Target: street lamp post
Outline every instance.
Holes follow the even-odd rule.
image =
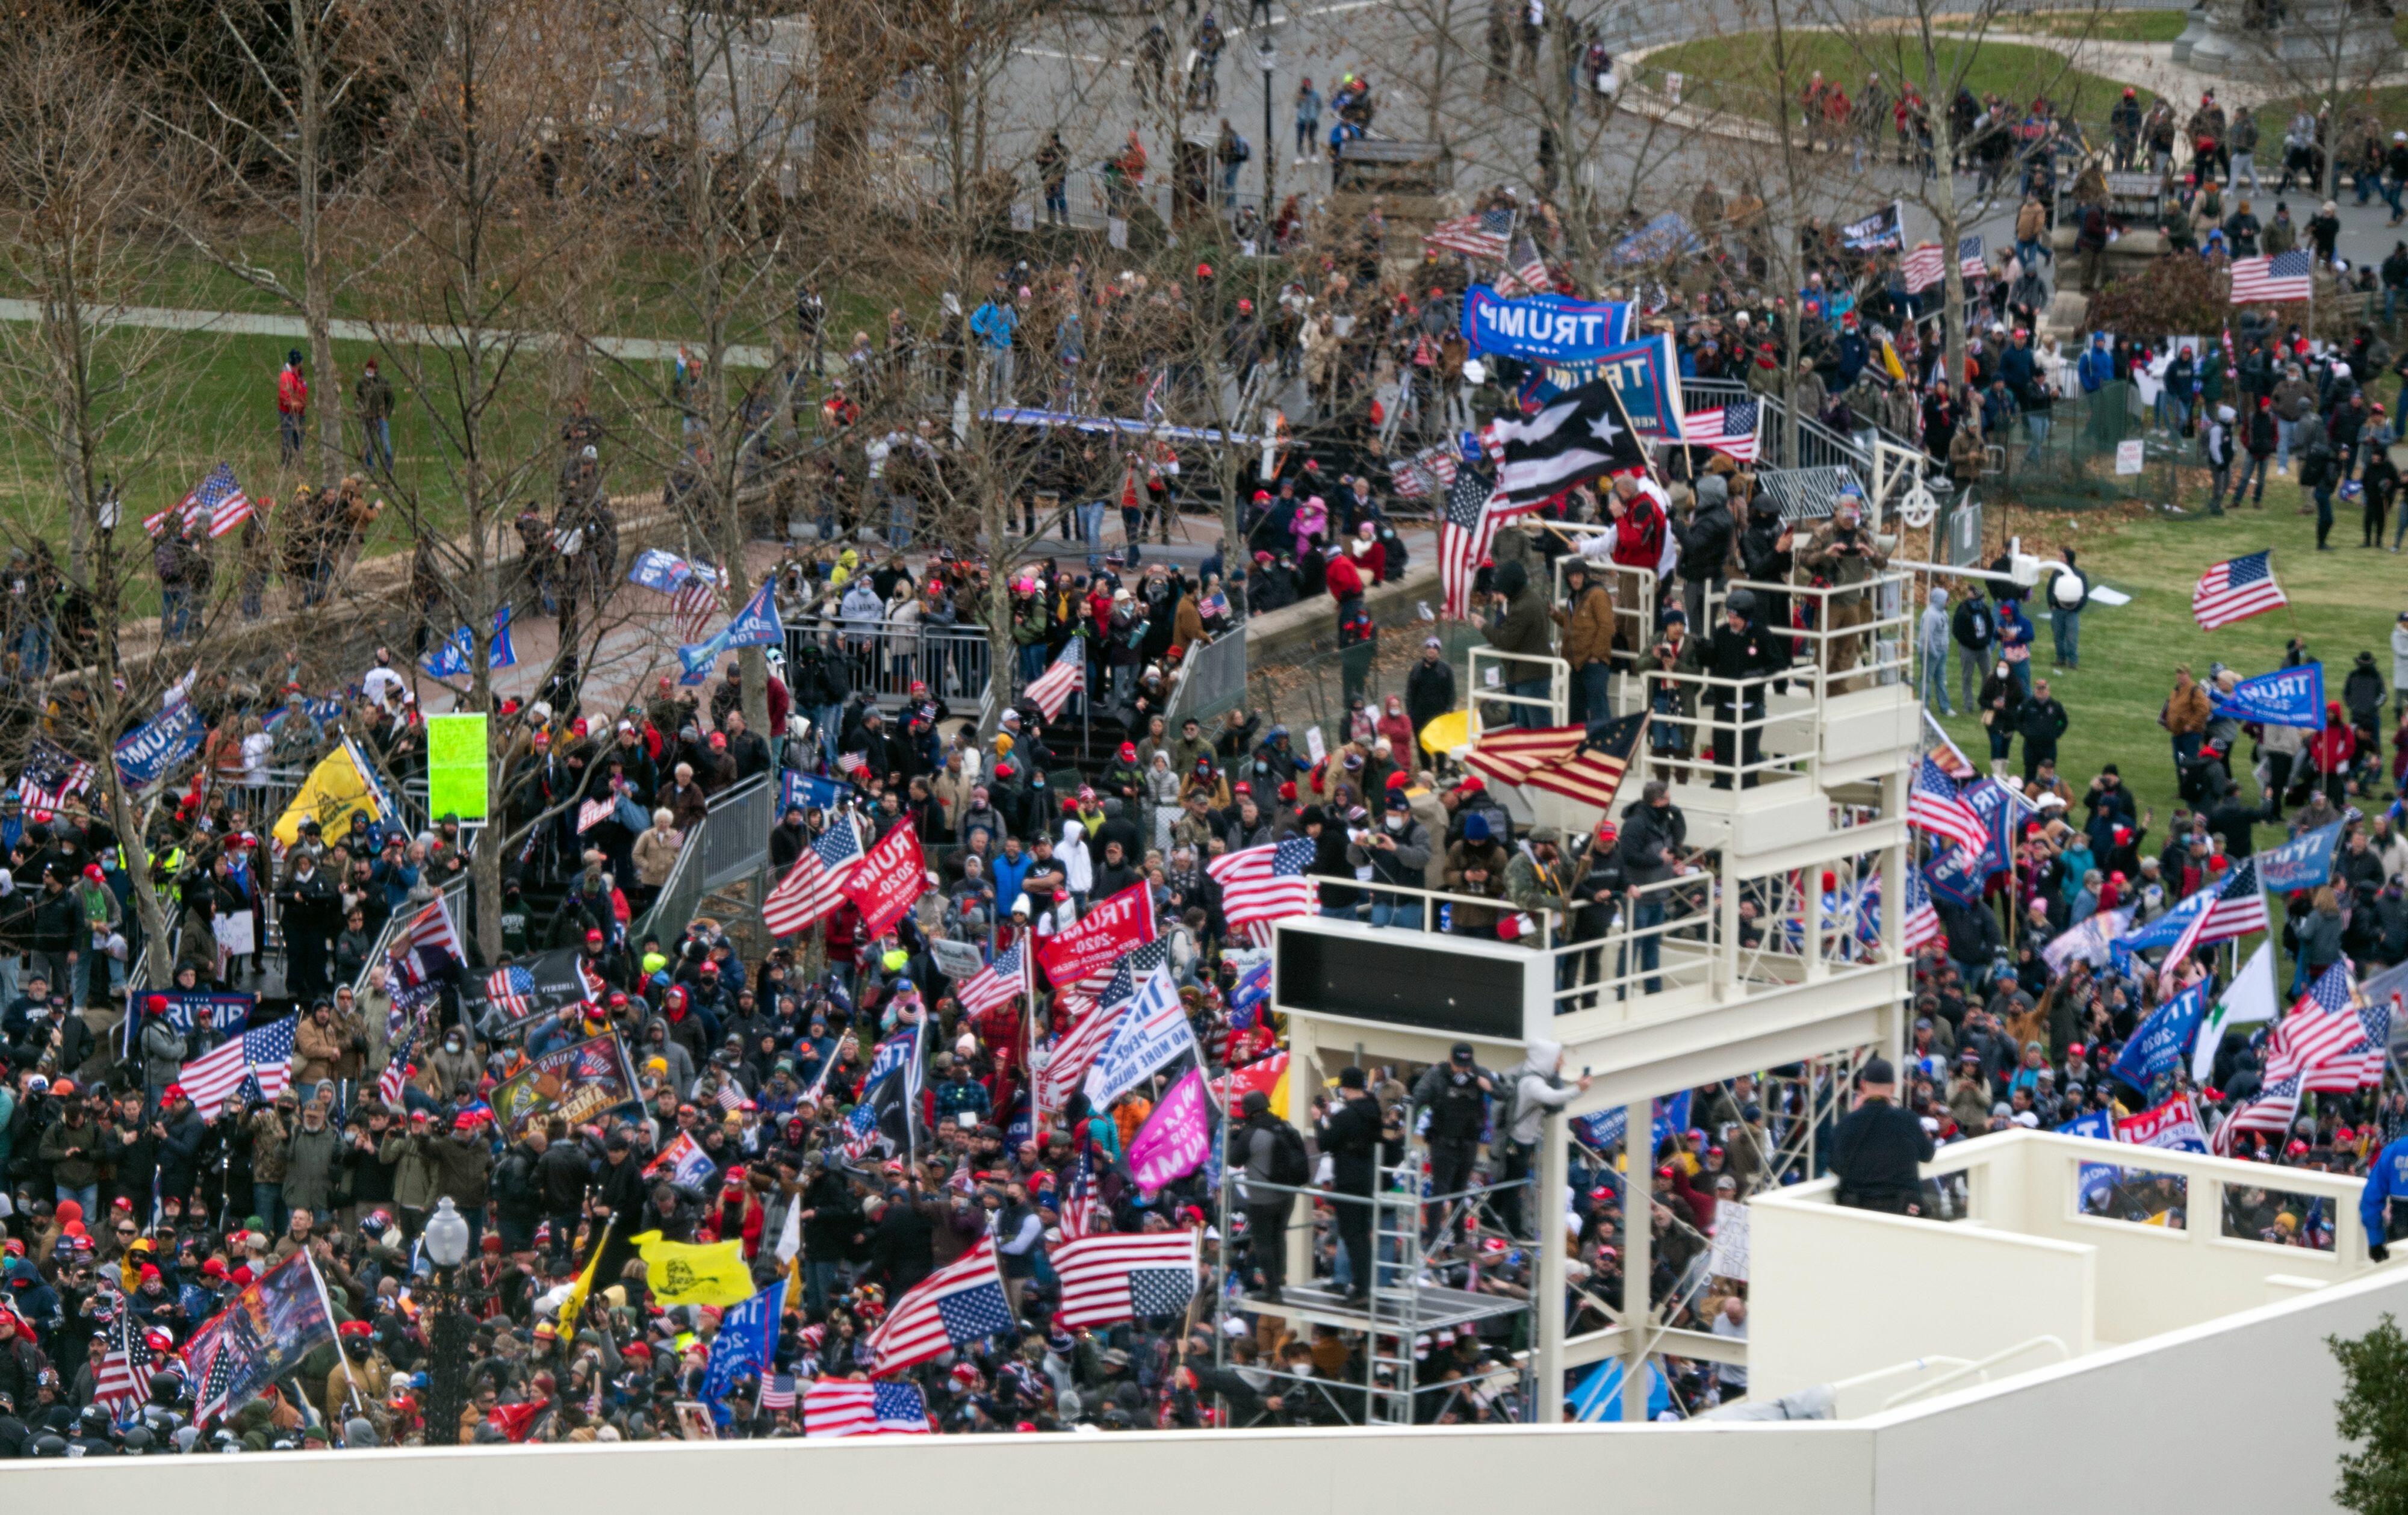
[[[1263,133],[1259,154],[1263,176],[1263,192],[1259,234],[1266,250],[1269,249],[1275,197],[1275,164],[1278,144],[1273,135],[1273,76],[1277,62],[1277,50],[1267,20],[1256,42],[1257,56],[1262,77],[1263,93]]]
[[[427,1258],[435,1266],[434,1298],[429,1329],[430,1375],[427,1398],[426,1438],[429,1445],[458,1446],[461,1422],[467,1401],[468,1354],[473,1326],[464,1304],[457,1273],[468,1253],[469,1227],[449,1197],[443,1197],[427,1222],[422,1237]]]

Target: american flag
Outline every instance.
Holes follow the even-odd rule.
[[[1553,281],[1545,263],[1537,251],[1533,240],[1526,235],[1513,238],[1512,250],[1506,260],[1509,265],[1505,274],[1498,279],[1497,288],[1500,293],[1541,293],[1553,289]]]
[[[97,775],[93,765],[75,758],[46,737],[32,737],[18,787],[30,821],[47,823],[72,795],[88,792]]]
[[[710,622],[721,609],[716,585],[691,577],[674,594],[674,611],[680,635],[686,643],[696,643],[705,639]]]
[[[738,1081],[733,1079],[724,1079],[711,1098],[713,1103],[723,1113],[732,1113],[740,1110],[749,1096]]]
[[[857,1162],[880,1145],[882,1138],[879,1128],[876,1108],[865,1100],[853,1107],[838,1128],[842,1150],[847,1159]]]
[[[386,1105],[395,1107],[400,1105],[409,1070],[408,1060],[414,1044],[416,1026],[405,1030],[399,1040],[392,1046],[389,1061],[378,1078],[377,1092],[380,1098]]]
[[[1989,271],[1985,262],[1984,237],[1978,234],[1959,237],[1959,264],[1961,277],[1969,281],[1986,278]]]
[[[1036,704],[1049,721],[1056,719],[1072,693],[1083,691],[1085,684],[1085,654],[1083,639],[1074,637],[1065,645],[1060,654],[1044,673],[1026,686],[1025,696]]]
[[[465,963],[466,952],[450,913],[446,896],[439,894],[413,918],[404,936],[412,950],[404,965],[405,978],[411,983],[424,983],[439,976],[447,963]]]
[[[2301,1082],[2300,1075],[2294,1074],[2266,1083],[2257,1095],[2229,1117],[2212,1135],[2210,1144],[2215,1154],[2230,1156],[2241,1134],[2251,1132],[2280,1134],[2287,1131],[2299,1109]]]
[[[124,1420],[149,1400],[148,1381],[153,1359],[143,1328],[125,1300],[120,1299],[106,1334],[106,1349],[98,1363],[93,1382],[93,1401],[107,1409],[115,1420]]]
[[[1473,471],[1462,470],[1447,490],[1445,512],[1440,522],[1440,563],[1442,583],[1442,614],[1451,619],[1465,619],[1470,615],[1469,599],[1477,571],[1487,556],[1498,523],[1505,513],[1488,478]]]
[[[514,1017],[525,1015],[534,1009],[535,984],[532,973],[523,965],[509,965],[495,970],[487,977],[484,987],[487,999],[494,1008]]]
[[[1450,444],[1438,444],[1391,465],[1392,491],[1398,498],[1421,498],[1436,494],[1444,487],[1452,484],[1457,476],[1459,465],[1456,450]]]
[[[1942,282],[1944,277],[1944,264],[1942,249],[1937,242],[1922,242],[1906,253],[1900,264],[1908,293],[1919,293]]]
[[[885,1435],[928,1435],[930,1428],[924,1396],[918,1385],[906,1382],[820,1379],[810,1382],[802,1394],[805,1436],[811,1438]],[[788,1379],[787,1404],[793,1404],[792,1379]]]
[[[2301,250],[2236,259],[2231,265],[2230,302],[2236,305],[2309,300],[2311,296],[2314,264],[2310,252]]]
[[[2269,920],[2255,858],[2243,859],[2216,889],[2214,902],[2191,919],[2166,956],[2160,974],[2161,992],[2170,988],[2176,965],[2194,950],[2269,929]]]
[[[837,817],[818,840],[801,855],[763,905],[763,919],[774,936],[788,936],[806,929],[842,903],[842,884],[865,856],[854,822],[850,814]]]
[[[1903,948],[1910,955],[1925,945],[1943,940],[1944,929],[1932,901],[1921,868],[1911,864],[1906,869],[1905,913],[1903,922]]]
[[[202,1386],[194,1397],[194,1424],[202,1425],[224,1412],[232,1383],[234,1365],[233,1355],[227,1349],[221,1330],[207,1336],[206,1364],[197,1374],[188,1373],[188,1378],[196,1378]],[[185,1345],[187,1368],[194,1367],[190,1355],[194,1347],[202,1344],[198,1337]]]
[[[1650,716],[1643,711],[1605,722],[1591,729],[1572,755],[1532,770],[1526,780],[1529,785],[1603,809],[1611,808]]]
[[[1503,260],[1507,254],[1514,216],[1511,208],[1496,208],[1443,222],[1423,236],[1426,245],[1460,252],[1475,257]]]
[[[1027,938],[1024,936],[958,987],[955,994],[963,1010],[975,1015],[1009,1006],[1015,996],[1033,994],[1033,954],[1026,950]]]
[[[1095,1193],[1093,1146],[1082,1146],[1058,1210],[1060,1235],[1066,1240],[1074,1240],[1094,1233],[1099,1228],[1102,1208]]]
[[[791,1373],[775,1373],[765,1378],[762,1382],[759,1404],[762,1409],[781,1410],[793,1408],[798,1400],[795,1375]]]
[[[1072,1330],[1183,1313],[1196,1293],[1199,1233],[1193,1229],[1146,1234],[1097,1233],[1053,1248],[1049,1258],[1061,1284],[1061,1303],[1055,1319],[1062,1329]]]
[[[1689,444],[1708,447],[1745,463],[1756,461],[1759,451],[1760,406],[1757,401],[1750,400],[1687,413],[1683,417],[1683,440]]]
[[[1518,785],[1528,780],[1538,769],[1566,760],[1575,753],[1586,737],[1586,727],[1579,725],[1542,728],[1496,727],[1484,730],[1465,758],[1466,765],[1491,781]]]
[[[272,1101],[288,1087],[298,1016],[290,1016],[267,1026],[249,1030],[199,1058],[183,1064],[178,1080],[204,1120],[214,1118],[247,1083],[255,1079],[261,1099]]]
[[[848,775],[857,779],[867,769],[867,756],[857,750],[839,752],[836,760],[836,767]]]
[[[191,492],[172,507],[145,519],[145,529],[151,536],[159,536],[170,517],[179,517],[186,526],[206,525],[210,537],[220,537],[237,528],[252,512],[251,503],[241,490],[229,463],[221,463]]]
[[[1241,931],[1257,945],[1269,945],[1276,921],[1317,910],[1317,887],[1305,871],[1315,858],[1315,845],[1311,839],[1299,836],[1229,852],[1208,863],[1207,870],[1223,890],[1223,915],[1233,933]]]
[[[998,1269],[995,1239],[986,1236],[954,1263],[934,1272],[902,1296],[868,1340],[875,1373],[896,1372],[986,1337],[1010,1331],[1014,1323]]]
[[[1930,833],[1948,838],[1979,853],[1989,845],[1990,825],[1960,796],[1956,781],[1927,753],[1918,765],[1909,797],[1908,822]]]
[[[2321,974],[2275,1029],[2269,1050],[2266,1075],[2274,1079],[2297,1074],[2303,1092],[2350,1092],[2380,1083],[2385,1071],[2390,1016],[2388,1004],[2372,1005],[2355,990],[2353,965],[2344,958]]]
[[[2213,565],[2196,582],[2192,598],[2192,612],[2200,630],[2214,630],[2287,605],[2287,600],[2271,572],[2271,549]]]

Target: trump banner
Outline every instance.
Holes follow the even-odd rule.
[[[2279,895],[2321,887],[2330,879],[2334,854],[2345,822],[2337,821],[2326,826],[2303,834],[2282,845],[2256,853],[2262,885]]]
[[[204,722],[190,700],[176,699],[153,720],[136,728],[115,744],[114,754],[122,783],[129,790],[144,790],[161,781],[173,769],[198,750],[204,736]]]
[[[844,881],[843,895],[860,911],[862,939],[876,938],[906,915],[926,886],[926,868],[916,835],[910,824],[898,824],[868,852]]]
[[[1548,293],[1507,300],[1489,285],[1474,285],[1466,293],[1460,327],[1475,354],[1498,353],[1536,363],[1594,363],[1601,360],[1609,350],[1629,339],[1635,307],[1627,303],[1582,301]]]
[[[233,1298],[222,1311],[195,1330],[182,1353],[196,1390],[194,1422],[203,1424],[228,1409],[244,1406],[280,1378],[295,1371],[309,1354],[335,1340],[336,1334],[326,1296],[308,1252],[301,1250],[270,1269]]]
[[[2181,1093],[2148,1110],[2114,1122],[2116,1139],[2129,1145],[2203,1152],[2208,1151],[2201,1123],[2191,1094]]]
[[[1059,988],[1110,970],[1116,960],[1125,952],[1156,939],[1150,885],[1140,882],[1091,907],[1083,919],[1039,944],[1038,956],[1050,983]]]
[[[1130,1142],[1127,1154],[1133,1178],[1141,1191],[1149,1195],[1200,1167],[1210,1154],[1215,1113],[1206,1091],[1205,1077],[1200,1069],[1192,1069],[1173,1084]]]
[[[2321,663],[2311,662],[2239,680],[2230,693],[2210,690],[2214,713],[2249,722],[2319,730],[2324,728],[2326,705]]]
[[[529,1067],[494,1088],[489,1101],[504,1131],[513,1139],[537,1121],[557,1116],[572,1128],[596,1121],[609,1111],[638,1099],[637,1087],[616,1034],[557,1049],[536,1057]]]

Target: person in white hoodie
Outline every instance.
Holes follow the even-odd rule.
[[[1507,1182],[1532,1178],[1534,1158],[1547,1115],[1564,1109],[1575,1093],[1588,1090],[1593,1079],[1584,1072],[1569,1083],[1560,1077],[1565,1053],[1559,1043],[1542,1038],[1529,1041],[1524,1062],[1507,1073],[1514,1090],[1503,1176]],[[1514,1236],[1526,1237],[1523,1218],[1527,1214],[1522,1192],[1516,1190],[1507,1194],[1502,1204]]]
[[[2400,614],[2390,635],[2390,645],[2392,655],[2392,668],[2391,680],[2394,690],[2395,707],[2408,711],[2408,610]],[[2401,520],[2408,522],[2408,508],[2403,508]]]
[[[1056,858],[1062,863],[1067,874],[1064,888],[1068,896],[1082,909],[1093,888],[1094,879],[1092,862],[1086,842],[1084,824],[1075,819],[1064,822],[1061,839],[1055,850]]]

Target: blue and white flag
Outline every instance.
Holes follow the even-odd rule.
[[[1233,986],[1229,1001],[1231,1026],[1240,1031],[1251,1029],[1255,1022],[1257,1008],[1268,1000],[1270,994],[1271,962],[1267,959],[1245,969]]]
[[[788,1281],[781,1276],[767,1290],[725,1309],[711,1345],[699,1395],[720,1423],[726,1423],[734,1418],[723,1401],[740,1378],[765,1376],[771,1366]]]
[[[2136,931],[2110,943],[2111,957],[2117,972],[2125,972],[2125,965],[2133,955],[2161,947],[2170,948],[2177,942],[2191,921],[2205,912],[2214,903],[2217,891],[2213,888],[2203,888],[2179,902],[2165,913]]]
[[[132,1058],[147,1014],[157,1013],[166,1020],[180,1036],[190,1037],[197,1028],[202,1034],[206,1049],[245,1026],[256,1003],[256,995],[237,993],[217,993],[202,992],[186,993],[172,991],[142,994],[135,1012],[126,1016],[122,1024],[122,1057]]]
[[[1627,1106],[1618,1106],[1586,1116],[1575,1118],[1571,1123],[1574,1132],[1586,1145],[1600,1151],[1622,1141],[1627,1129]],[[1668,1099],[1659,1097],[1653,1101],[1651,1124],[1654,1150],[1659,1150],[1676,1131],[1686,1128],[1690,1112],[1691,1092],[1684,1091]]]
[[[2239,680],[2230,694],[2211,690],[2213,712],[2252,722],[2321,730],[2325,724],[2326,705],[2321,663],[2311,662]]]
[[[2339,821],[2304,834],[2280,846],[2256,852],[2262,885],[2280,895],[2319,887],[2330,880],[2334,854],[2345,822]]]
[[[666,594],[673,594],[692,581],[716,585],[720,581],[717,570],[710,565],[692,562],[659,549],[650,549],[639,554],[631,566],[628,581]]]
[[[2208,985],[2203,980],[2155,1009],[2126,1044],[2112,1070],[2115,1077],[2145,1093],[2158,1078],[2169,1076],[2185,1065],[2188,1050],[2206,1008]]]
[[[2113,1187],[2116,1168],[2114,1165],[2086,1163],[2079,1165],[2077,1183],[2077,1203],[2086,1210],[2094,1197],[2104,1196]],[[2114,1142],[2116,1138],[2112,1116],[2107,1111],[2094,1111],[2057,1127],[2059,1134]]]
[[[425,672],[436,679],[467,675],[473,661],[473,638],[469,628],[464,625],[456,630],[443,644],[430,650],[421,662]],[[489,644],[488,668],[499,669],[514,665],[517,660],[509,628],[510,607],[505,604],[494,612],[493,636]]]
[[[781,773],[780,809],[781,814],[787,808],[798,806],[807,808],[831,809],[850,800],[853,793],[853,786],[841,780],[786,769]]]
[[[1585,1422],[1619,1422],[1623,1417],[1624,1362],[1619,1358],[1605,1360],[1574,1389],[1570,1404],[1576,1421]],[[1652,1357],[1646,1365],[1647,1415],[1651,1422],[1674,1410],[1670,1385]]]
[[[771,582],[765,580],[720,635],[725,647],[779,646],[783,644],[784,631],[777,611]]]
[[[199,750],[205,733],[204,722],[189,699],[175,699],[157,716],[115,743],[114,754],[122,785],[129,790],[145,790],[160,782],[174,769]]]
[[[1136,986],[1135,995],[1124,1009],[1085,1078],[1084,1092],[1093,1108],[1101,1109],[1182,1054],[1196,1055],[1197,1044],[1175,982],[1166,968],[1158,966]]]

